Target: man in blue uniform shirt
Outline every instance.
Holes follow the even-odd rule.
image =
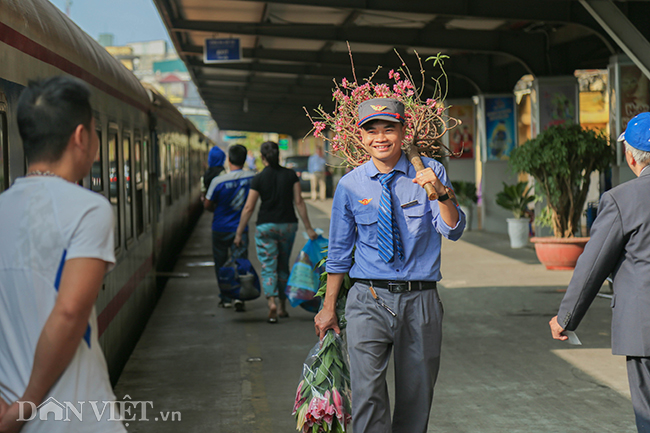
[[[326,161],[324,157],[324,153],[322,148],[318,147],[315,153],[308,158],[308,171],[310,174],[311,200],[314,201],[318,198],[322,201],[324,201],[326,197],[326,188],[325,177]]]
[[[214,177],[209,185],[204,203],[206,209],[214,212],[212,227],[212,239],[213,255],[217,277],[220,268],[226,263],[230,251],[233,259],[242,258],[248,258],[248,230],[243,234],[241,246],[237,247],[233,243],[243,208],[249,194],[251,183],[254,173],[243,169],[248,152],[244,146],[236,144],[229,147],[228,152],[228,162],[230,170],[228,174]],[[220,295],[221,299],[220,305],[226,308],[232,305],[231,299]],[[243,301],[235,300],[235,311],[244,311],[244,305]]]
[[[327,329],[339,331],[335,309],[336,299],[346,271],[355,282],[349,293],[346,306],[347,334],[351,370],[353,431],[357,433],[426,433],[433,392],[439,368],[443,309],[435,286],[440,277],[441,235],[454,241],[461,237],[465,224],[465,216],[454,203],[453,194],[443,166],[433,159],[423,158],[425,169],[417,173],[400,148],[406,131],[403,103],[393,99],[380,98],[367,101],[359,105],[359,121],[363,142],[371,160],[344,176],[339,183],[333,201],[327,266],[327,291],[321,312],[315,317],[316,332],[322,338]],[[390,407],[385,377],[392,348],[394,352],[396,401],[391,428]],[[439,195],[438,200],[430,201],[422,185],[431,182]],[[351,256],[356,246],[354,264]]]

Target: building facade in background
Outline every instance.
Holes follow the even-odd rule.
[[[194,123],[197,128],[207,136],[216,141],[219,134],[217,127],[196,88],[185,65],[173,50],[169,49],[167,42],[162,40],[129,43],[123,46],[112,46],[114,39],[111,34],[103,34],[99,36],[99,41],[113,57],[117,59],[138,78],[141,82],[150,84],[169,100],[187,118]]]

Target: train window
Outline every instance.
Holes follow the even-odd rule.
[[[150,169],[152,169],[149,165],[149,152],[150,152],[147,139],[145,138],[142,144],[142,159],[143,181],[144,194],[143,192],[144,201],[143,204],[145,215],[144,219],[148,228],[151,222],[152,212],[152,207],[150,194]]]
[[[103,146],[102,133],[101,129],[97,129],[97,133],[99,140],[99,146],[97,154],[92,166],[90,179],[91,181],[91,190],[97,192],[103,191],[103,163],[102,148]]]
[[[8,155],[7,136],[7,128],[6,115],[4,112],[0,112],[0,192],[4,191],[7,187],[8,175],[8,169],[7,171],[8,162],[7,153]]]
[[[133,237],[133,215],[132,196],[133,192],[132,181],[132,167],[130,154],[131,148],[131,141],[130,137],[124,136],[123,139],[123,149],[124,171],[125,195],[125,201],[124,205],[125,213],[125,233],[127,241]]]
[[[173,193],[174,191],[174,200],[178,200],[181,194],[180,185],[180,154],[181,150],[178,146],[174,146],[173,154],[174,158],[174,170],[173,174],[174,188]]]
[[[181,169],[182,175],[181,180],[181,184],[182,192],[184,195],[187,191],[187,183],[186,178],[187,170],[186,172],[187,156],[187,148],[182,148]]]
[[[109,200],[113,209],[115,224],[114,230],[115,242],[115,248],[117,249],[120,245],[121,228],[120,219],[119,187],[120,183],[119,179],[118,162],[118,149],[117,132],[111,131],[108,138],[108,157],[109,179]]]
[[[136,184],[141,184],[142,180],[142,175],[141,152],[141,148],[142,146],[139,140],[135,142],[134,151],[134,162],[135,176],[135,180]]]
[[[142,175],[141,152],[142,145],[140,140],[136,139],[134,143],[134,163],[135,185],[135,222],[136,236],[140,236],[144,231],[144,223],[143,188]]]
[[[167,177],[167,192],[166,190],[167,196],[167,206],[171,206],[173,202],[173,194],[175,191],[175,185],[173,185],[173,181],[174,177],[173,174],[173,167],[172,163],[173,159],[174,146],[168,144],[166,153],[167,157],[167,170],[168,168]]]

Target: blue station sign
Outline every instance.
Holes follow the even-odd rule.
[[[204,63],[236,62],[242,60],[242,52],[239,38],[215,38],[211,39],[206,39],[204,47]]]

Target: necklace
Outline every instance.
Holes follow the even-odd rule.
[[[29,172],[25,174],[25,177],[37,176],[41,176],[56,177],[61,178],[61,176],[49,171],[45,171],[35,170]]]

